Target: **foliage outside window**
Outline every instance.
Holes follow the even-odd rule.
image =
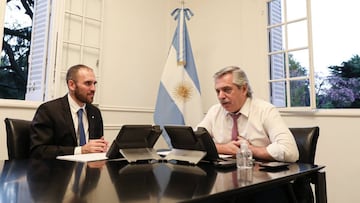
[[[26,90],[28,74],[29,61],[31,38],[34,4],[33,0],[24,1],[16,0],[10,0],[7,2],[4,28],[4,33],[2,45],[0,64],[0,98],[11,99],[25,99]]]
[[[270,88],[271,102],[278,107],[288,108],[301,107],[330,109],[339,108],[360,108],[360,59],[359,55],[360,49],[352,45],[357,40],[360,33],[356,26],[351,26],[356,23],[354,14],[360,16],[356,10],[360,5],[359,1],[353,0],[347,1],[346,3],[334,2],[327,2],[327,9],[323,9],[323,2],[306,0],[270,0],[268,3],[268,32],[269,40]],[[351,16],[346,14],[351,12]],[[333,60],[337,57],[337,61]]]

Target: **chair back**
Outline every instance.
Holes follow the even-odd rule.
[[[19,119],[5,118],[5,122],[7,137],[8,158],[9,160],[14,159],[24,159],[29,158],[30,148],[30,133],[31,121]]]
[[[315,126],[317,127],[294,128],[289,128],[292,133],[295,139],[299,152],[299,160],[296,162],[314,164],[316,149],[318,139],[319,135],[319,127]]]

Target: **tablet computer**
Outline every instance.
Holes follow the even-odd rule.
[[[207,128],[200,127],[195,131],[193,131],[192,127],[188,126],[164,126],[164,127],[168,134],[170,138],[172,144],[174,148],[181,149],[195,150],[202,151],[206,152],[206,155],[201,159],[213,163],[216,167],[223,168],[236,167],[236,159],[232,158],[220,158],[216,148],[216,146],[212,138],[206,129]]]
[[[192,127],[188,126],[181,126],[176,125],[172,126],[163,126],[166,131],[170,139],[172,146],[177,149],[194,150],[199,150],[204,151],[204,149],[202,149],[201,144],[197,137],[196,137]]]
[[[120,154],[120,149],[124,149],[145,148],[152,148],[158,139],[162,131],[158,125],[123,125],[119,132],[117,136],[111,145],[106,155],[109,159],[120,158],[124,157]]]

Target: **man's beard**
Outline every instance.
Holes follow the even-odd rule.
[[[87,97],[87,93],[86,95],[82,95],[78,90],[76,87],[75,92],[75,97],[80,101],[84,103],[92,103],[93,101],[93,97]]]

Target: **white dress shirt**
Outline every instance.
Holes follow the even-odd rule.
[[[268,152],[275,160],[280,161],[294,162],[298,160],[299,154],[295,140],[289,129],[284,122],[275,106],[263,100],[252,98],[248,98],[240,110],[241,115],[238,119],[238,133],[252,144],[253,146],[266,147]],[[232,132],[233,120],[227,111],[219,103],[211,107],[205,117],[197,127],[205,127],[213,138],[214,142],[220,144],[224,144],[230,142],[232,138]]]
[[[77,141],[78,145],[79,145],[80,141],[79,139],[80,139],[78,127],[78,122],[79,124],[78,117],[77,113],[80,108],[84,109],[83,110],[83,114],[82,119],[83,117],[83,122],[85,133],[86,140],[88,143],[89,131],[88,133],[88,128],[89,124],[88,123],[87,114],[85,109],[86,103],[85,105],[81,107],[73,100],[69,94],[68,95],[68,99],[72,116],[73,121],[77,137]],[[81,154],[81,146],[79,146],[77,147],[75,147],[74,154]]]

